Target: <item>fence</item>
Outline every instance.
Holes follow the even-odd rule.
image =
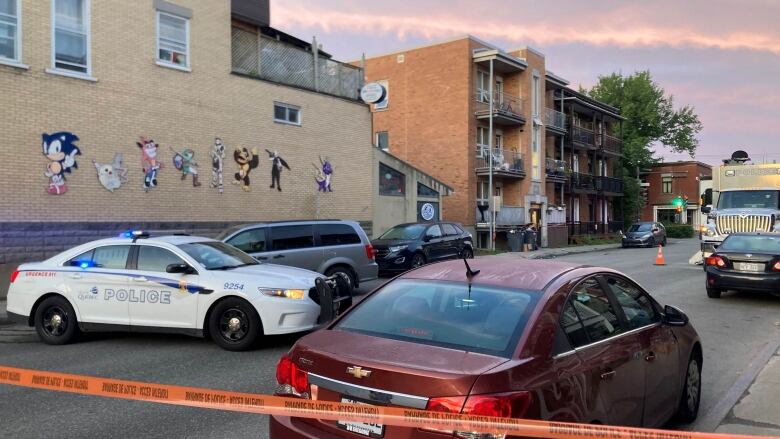
[[[593,131],[583,127],[575,125],[574,124],[571,128],[570,132],[572,140],[576,142],[588,145],[595,145],[595,134]]]
[[[232,32],[232,71],[239,73],[275,82],[333,95],[357,100],[362,82],[362,70],[357,67],[332,60],[320,55],[315,58],[314,53],[283,42],[272,39],[260,34],[233,27]]]
[[[566,130],[566,117],[565,113],[560,112],[550,108],[546,108],[546,123],[548,127],[552,127],[556,128],[560,130]]]
[[[504,114],[516,117],[523,117],[522,113],[523,105],[523,99],[518,96],[500,92],[494,92],[493,107],[493,113]],[[489,113],[490,104],[489,93],[483,90],[478,90],[475,95],[477,103],[477,115],[485,115]]]
[[[493,152],[493,161],[492,163],[494,171],[509,171],[517,173],[521,173],[524,172],[522,154],[514,150],[494,149]],[[477,149],[478,156],[476,165],[477,171],[486,172],[489,170],[489,163],[488,148]]]
[[[524,208],[520,206],[506,206],[501,206],[498,212],[495,216],[496,226],[516,226],[525,224],[525,215]],[[483,214],[478,207],[476,213],[476,223],[491,223],[493,216],[489,209],[484,210],[484,217]]]
[[[623,193],[623,181],[620,179],[609,177],[600,176],[596,178],[596,190],[614,193]]]

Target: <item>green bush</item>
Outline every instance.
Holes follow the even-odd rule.
[[[694,231],[692,226],[687,224],[664,224],[667,234],[667,238],[692,238],[694,235]]]

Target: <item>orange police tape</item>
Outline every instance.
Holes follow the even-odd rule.
[[[372,406],[224,391],[77,375],[0,366],[0,384],[4,384],[79,394],[211,409],[262,414],[371,423],[418,428],[433,428],[463,431],[500,433],[540,438],[573,439],[696,439],[756,438],[756,436],[723,435],[707,433],[680,432],[648,429],[487,417],[433,412],[392,407]]]

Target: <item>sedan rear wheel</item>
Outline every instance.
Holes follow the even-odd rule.
[[[692,422],[697,418],[700,403],[701,389],[701,366],[700,361],[696,355],[692,354],[688,364],[687,370],[682,392],[680,403],[677,414],[678,419],[686,424]]]
[[[242,299],[232,297],[219,302],[212,311],[209,320],[209,332],[214,342],[224,349],[232,351],[240,351],[247,350],[253,347],[258,338],[262,333],[262,326],[259,316],[253,307]]]
[[[77,319],[74,310],[66,299],[59,296],[53,296],[44,300],[38,307],[34,315],[34,324],[36,331],[43,342],[53,345],[61,345],[69,343],[77,336],[79,332]]]
[[[707,287],[706,289],[708,298],[712,298],[717,299],[721,298],[721,291],[720,289],[712,288]]]

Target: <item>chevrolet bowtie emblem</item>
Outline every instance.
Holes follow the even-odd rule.
[[[367,377],[371,375],[372,371],[368,370],[363,370],[361,367],[357,366],[351,366],[346,368],[346,373],[351,375],[355,377],[356,378],[363,378]]]

